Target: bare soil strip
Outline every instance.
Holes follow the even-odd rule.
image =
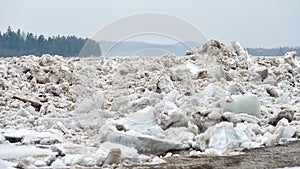
[[[222,169],[224,168],[229,169],[233,169],[237,168],[242,169],[252,169],[257,168],[261,169],[266,168],[278,168],[285,167],[300,166],[300,141],[295,141],[287,144],[261,148],[257,148],[244,151],[244,154],[233,156],[208,156],[204,155],[200,157],[194,158],[186,156],[174,157],[166,158],[167,164],[153,165],[128,165],[123,167],[125,168],[148,169],[163,169],[168,168],[185,169],[187,168],[192,169],[196,168],[211,169]]]

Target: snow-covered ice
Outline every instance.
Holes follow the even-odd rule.
[[[39,57],[31,55],[27,56],[0,59],[0,167],[60,167],[76,165],[90,167],[96,166],[117,165],[121,163],[139,163],[158,164],[166,162],[156,154],[166,154],[165,157],[176,156],[168,151],[175,150],[190,150],[190,156],[198,156],[203,154],[218,155],[225,155],[238,152],[244,149],[280,144],[299,139],[300,135],[300,72],[299,59],[293,51],[281,57],[253,57],[236,41],[231,42],[235,51],[229,50],[225,45],[215,40],[214,39],[190,51],[183,57],[169,55],[154,57],[134,57],[64,58],[60,56],[43,55]]]

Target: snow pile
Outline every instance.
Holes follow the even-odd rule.
[[[149,154],[163,154],[167,153],[166,157],[172,156],[167,151],[193,149],[190,153],[191,157],[201,154],[226,155],[238,152],[244,149],[280,144],[299,139],[300,135],[300,67],[295,52],[290,52],[282,57],[251,57],[247,52],[238,42],[231,42],[235,51],[228,50],[223,43],[213,40],[188,52],[185,57],[178,57],[171,55],[147,58],[139,57],[95,58],[65,58],[58,56],[43,55],[42,57],[30,56],[25,56],[17,58],[0,58],[0,146],[1,166],[26,168],[51,166],[56,167],[73,166],[77,165],[90,167],[97,166],[119,165],[121,163],[165,163],[164,159]],[[9,153],[20,154],[14,157]]]

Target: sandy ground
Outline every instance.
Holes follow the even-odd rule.
[[[185,156],[166,158],[167,164],[155,165],[147,165],[149,166],[141,165],[136,165],[124,166],[124,168],[133,168],[144,169],[157,168],[155,169],[164,168],[191,168],[218,169],[225,168],[229,169],[242,168],[248,169],[259,168],[278,168],[287,167],[300,166],[300,141],[296,141],[283,145],[272,146],[270,147],[258,148],[244,151],[244,154],[240,155],[232,156],[204,156],[193,158]]]

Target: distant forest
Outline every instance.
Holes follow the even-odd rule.
[[[19,28],[16,32],[12,30],[9,26],[7,30],[4,34],[0,32],[0,57],[5,57],[27,55],[31,54],[36,55],[48,54],[55,55],[67,56],[65,57],[72,56],[78,56],[83,46],[88,42],[90,48],[88,55],[93,55],[97,56],[101,55],[101,51],[98,42],[88,39],[79,38],[75,36],[55,36],[46,38],[42,35],[37,36],[31,33],[27,33],[21,32]],[[85,52],[86,56],[88,54]]]
[[[295,51],[296,51],[299,56],[300,52],[300,47],[280,47],[276,48],[247,48],[249,54],[250,54],[254,56],[283,56],[286,52]]]
[[[21,32],[19,28],[16,32],[12,30],[9,26],[7,30],[4,34],[0,32],[0,57],[20,56],[33,54],[39,56],[43,54],[59,55],[67,57],[72,56],[101,56],[101,51],[99,42],[89,39],[85,39],[74,36],[54,36],[46,38],[42,35],[37,36],[31,33],[27,33]],[[121,42],[112,49],[108,54],[111,56],[128,56],[141,53],[136,53],[136,51],[140,51],[143,49],[158,49],[168,51],[175,54],[180,56],[184,55],[187,49],[186,47],[179,44],[167,45],[157,44],[153,44],[141,42],[129,42]],[[297,51],[298,54],[300,54],[300,47],[281,47],[277,48],[273,48],[269,49],[265,48],[247,48],[250,55],[257,56],[283,56],[286,52],[291,51]],[[105,46],[108,44],[114,44],[114,42],[108,42],[104,41],[100,45]],[[86,47],[83,46],[87,43]]]

